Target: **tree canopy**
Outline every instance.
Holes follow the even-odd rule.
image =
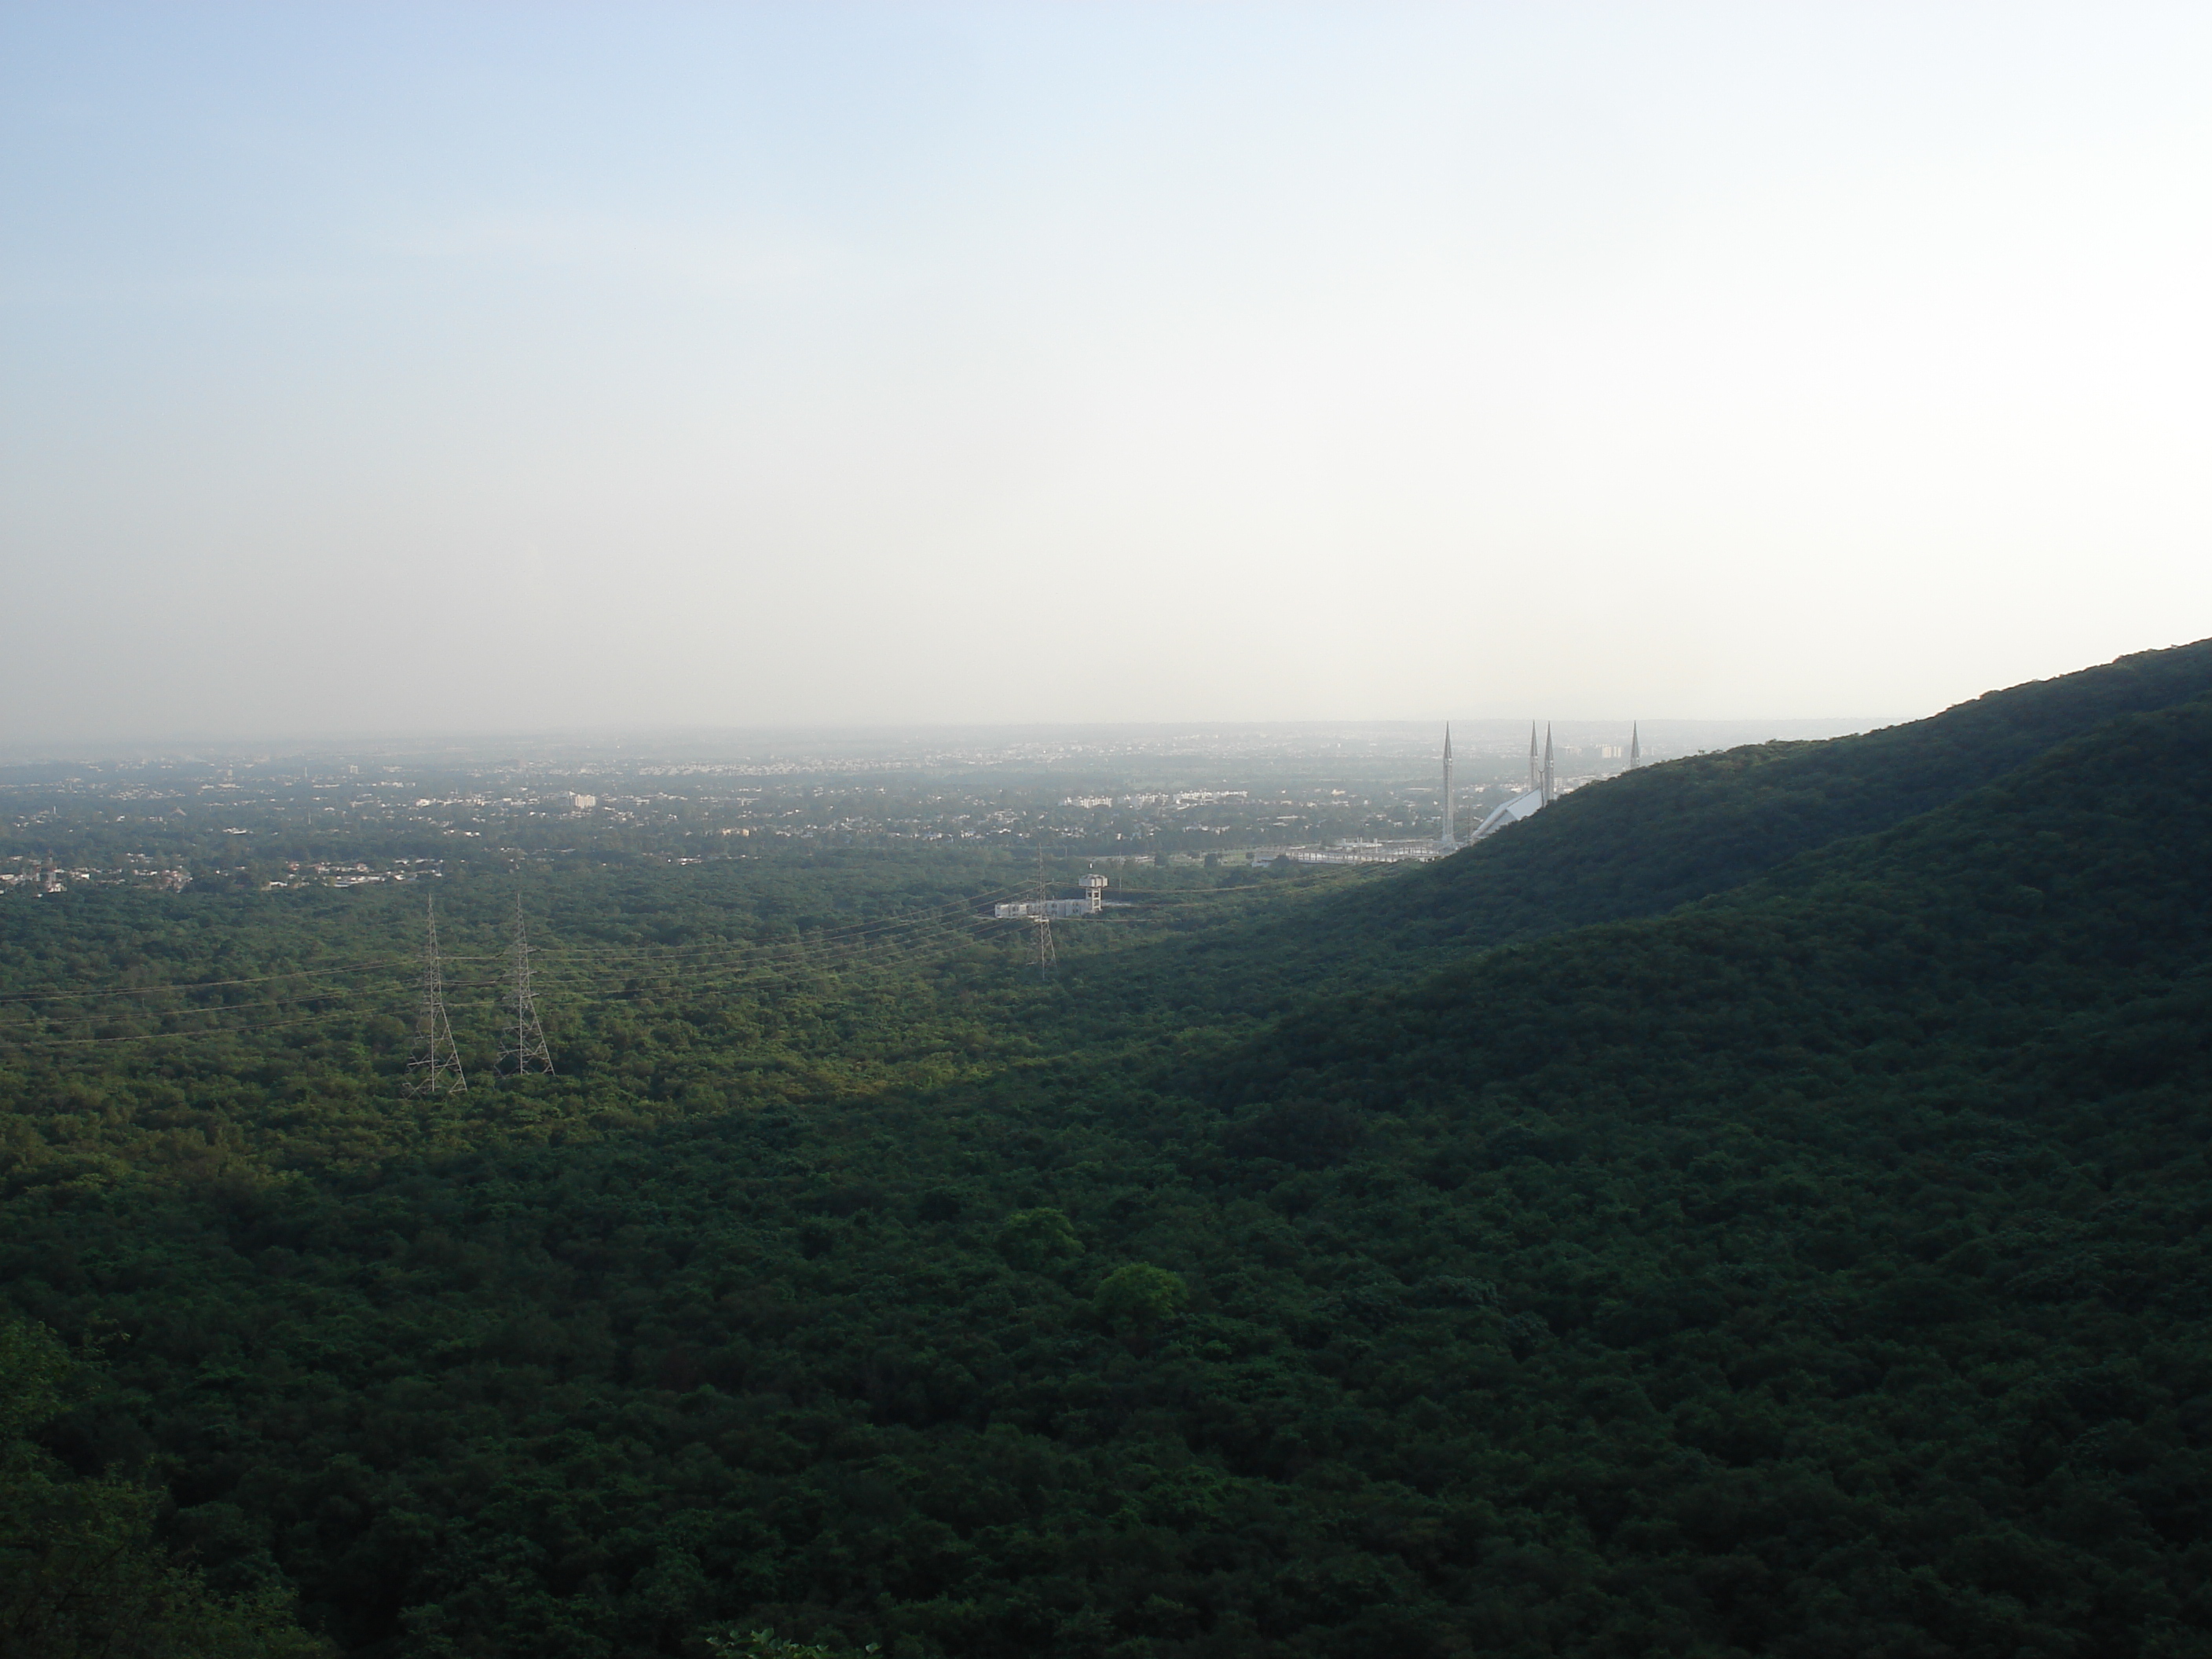
[[[945,895],[926,854],[711,872],[597,872],[549,896],[568,935],[673,955],[604,1000],[547,1005],[557,1073],[422,1101],[397,1092],[406,1036],[328,1003],[325,1024],[193,1041],[4,1049],[0,1184],[10,1607],[68,1566],[71,1537],[116,1540],[131,1584],[76,1605],[197,1611],[238,1652],[616,1656],[864,1649],[902,1659],[1377,1655],[2183,1656],[2212,1643],[2212,1265],[2204,1256],[2212,1042],[2212,657],[2199,646],[1995,696],[1894,733],[1659,766],[1589,790],[1426,872],[1204,887],[1072,940],[1056,982],[1022,975],[1018,944],[963,936],[807,953],[811,920]],[[407,938],[398,902],[331,915],[321,896],[218,893],[161,907],[128,893],[0,905],[0,969],[15,994],[97,974],[180,985],[392,954]],[[446,885],[463,941],[514,899],[489,875]]]

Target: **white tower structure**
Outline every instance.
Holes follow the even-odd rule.
[[[1547,723],[1545,732],[1540,787],[1542,803],[1547,805],[1553,800],[1555,794],[1555,779],[1553,738],[1551,727]]]
[[[1453,776],[1453,760],[1449,729],[1447,722],[1443,751],[1442,807],[1440,848],[1447,851],[1455,850],[1461,843],[1457,841]]]
[[[1632,741],[1629,747],[1628,762],[1628,769],[1636,769],[1640,763],[1640,731],[1636,722],[1632,723]]]
[[[1537,732],[1537,723],[1532,720],[1530,742],[1528,756],[1528,786],[1531,790],[1538,789],[1540,786]]]

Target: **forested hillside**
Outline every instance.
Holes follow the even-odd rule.
[[[1081,946],[1051,988],[1024,981],[1006,944],[958,939],[648,977],[556,1032],[564,1075],[426,1103],[395,1096],[398,1034],[362,1019],[189,1044],[9,1049],[0,1267],[14,1310],[101,1355],[39,1437],[70,1468],[157,1483],[162,1534],[223,1597],[295,1592],[303,1625],[354,1655],[698,1655],[732,1626],[904,1656],[1610,1655],[2185,1656],[2212,1647],[2212,1290],[2203,1252],[2212,1070],[2212,647],[2009,691],[1893,733],[1659,767],[1582,793],[1477,850],[1416,874],[1189,893]],[[689,927],[657,947],[781,947],[835,902],[802,882],[771,907],[678,874],[565,896],[564,929]],[[258,929],[297,968],[320,900],[223,896],[173,939],[157,977],[251,958]],[[21,974],[65,955],[59,908],[0,916]],[[131,913],[82,911],[101,964],[130,957]],[[449,895],[486,927],[509,891]]]
[[[1436,942],[1487,945],[1570,927],[1665,913],[1680,904],[1733,888],[1802,854],[1841,838],[1870,833],[1948,804],[2029,763],[2053,746],[2126,714],[2163,708],[2212,691],[2212,642],[2136,654],[2084,672],[1996,691],[1924,720],[1828,742],[1766,744],[1673,763],[1565,797],[1548,811],[1457,857],[1421,871],[1374,897],[1335,906],[1322,929],[1358,941],[1387,920],[1407,948]]]

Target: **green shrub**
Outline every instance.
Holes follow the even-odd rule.
[[[1084,1248],[1066,1214],[1054,1208],[1037,1208],[1014,1212],[1002,1226],[996,1238],[997,1248],[1011,1265],[1027,1272],[1042,1272],[1083,1254]]]
[[[1149,1264],[1135,1263],[1119,1268],[1101,1283],[1093,1297],[1093,1307],[1108,1323],[1125,1330],[1148,1331],[1176,1316],[1188,1304],[1188,1287],[1177,1274]]]

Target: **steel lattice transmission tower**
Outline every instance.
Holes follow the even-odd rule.
[[[404,1086],[407,1094],[434,1096],[441,1092],[465,1092],[467,1084],[443,1000],[441,970],[434,915],[434,896],[426,899],[426,938],[421,1004],[418,1018],[417,1053],[410,1064],[410,1077]]]
[[[1047,896],[1043,854],[1040,848],[1037,857],[1038,872],[1035,891],[1035,908],[1032,913],[1035,937],[1034,959],[1042,979],[1050,980],[1055,971],[1056,959],[1049,914],[1046,908]]]
[[[531,979],[531,948],[528,944],[520,893],[516,897],[514,941],[510,955],[510,985],[514,1010],[514,1046],[501,1053],[495,1070],[503,1070],[510,1060],[514,1062],[512,1075],[518,1076],[534,1071],[551,1074],[555,1070],[535,1006]]]

